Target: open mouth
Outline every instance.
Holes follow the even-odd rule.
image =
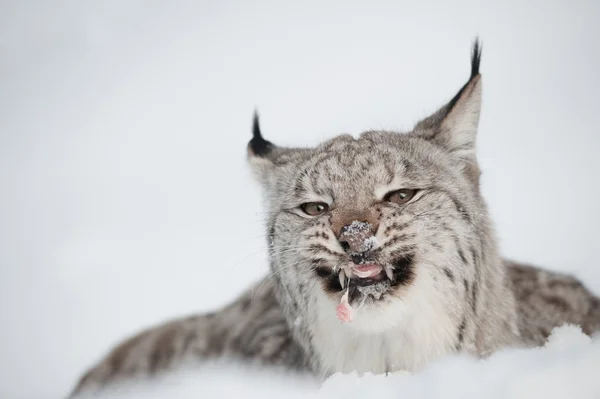
[[[336,308],[336,315],[339,320],[344,323],[351,322],[354,318],[355,311],[350,303],[355,299],[357,295],[364,295],[365,300],[369,295],[379,299],[384,291],[388,290],[395,280],[393,266],[387,265],[383,265],[373,262],[355,264],[351,262],[340,268],[338,276],[341,289],[346,290]],[[366,303],[363,300],[362,304]]]
[[[349,322],[353,320],[354,310],[351,304],[355,305],[360,297],[359,309],[370,298],[376,301],[380,300],[388,291],[397,286],[405,286],[410,284],[414,277],[414,252],[406,252],[396,257],[392,262],[380,263],[370,260],[362,259],[360,263],[348,262],[337,270],[333,270],[325,265],[317,264],[314,268],[316,275],[323,279],[325,291],[336,296],[343,292],[341,299],[336,309],[336,315],[341,322]]]
[[[382,265],[373,262],[371,263],[361,264],[357,265],[353,263],[349,263],[345,266],[341,267],[338,275],[341,288],[344,289],[350,282],[354,285],[363,287],[379,283],[388,279],[390,281],[394,281],[394,277],[393,266],[389,265]]]
[[[322,279],[324,289],[331,294],[336,294],[346,289],[351,288],[351,300],[356,299],[356,296],[382,294],[386,292],[393,287],[409,285],[414,277],[414,252],[407,252],[395,257],[392,261],[378,262],[373,259],[366,259],[361,263],[357,264],[351,261],[347,261],[343,266],[333,269],[327,263],[315,264],[314,271],[316,275]]]

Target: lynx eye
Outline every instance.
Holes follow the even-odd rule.
[[[387,194],[384,199],[387,201],[395,203],[401,205],[408,203],[414,196],[417,190],[413,189],[401,189],[399,190],[393,191]]]
[[[325,203],[321,202],[308,202],[310,203],[305,203],[300,206],[303,212],[311,216],[317,216],[322,214],[328,211],[329,210],[329,206]]]

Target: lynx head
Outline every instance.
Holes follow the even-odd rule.
[[[349,324],[372,330],[374,318],[385,317],[388,323],[398,323],[403,313],[397,309],[409,306],[420,297],[436,294],[443,303],[457,302],[458,290],[451,287],[473,282],[475,259],[482,250],[475,242],[476,232],[486,222],[484,205],[479,196],[479,169],[476,162],[475,145],[481,102],[480,47],[476,41],[472,53],[470,78],[452,100],[432,115],[418,123],[411,132],[367,131],[356,139],[349,135],[340,135],[314,148],[282,148],[264,139],[261,133],[257,115],[254,120],[253,137],[248,146],[249,161],[264,190],[267,203],[269,244],[273,276],[278,280],[285,305],[297,308],[316,306],[316,302],[329,303],[333,315],[342,295],[348,290],[350,303],[357,311],[356,323]]]

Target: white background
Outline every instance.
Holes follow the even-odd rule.
[[[122,337],[165,319],[222,306],[267,271],[259,191],[244,163],[253,109],[258,106],[266,138],[280,145],[311,145],[342,132],[357,134],[366,129],[406,129],[451,98],[469,76],[469,46],[477,33],[484,43],[482,68],[485,95],[478,143],[484,191],[496,224],[503,252],[507,257],[573,273],[600,294],[600,263],[597,258],[599,217],[598,200],[600,133],[597,123],[600,87],[599,1],[550,1],[446,2],[408,1],[369,2],[147,1],[0,1],[0,398],[60,397],[70,390],[77,376]]]

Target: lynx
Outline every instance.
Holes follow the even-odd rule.
[[[119,345],[82,377],[72,394],[93,391],[134,376],[147,376],[179,366],[185,361],[224,357],[307,372],[321,379],[335,372],[384,373],[400,370],[417,371],[433,360],[460,351],[482,358],[504,346],[520,347],[542,345],[554,327],[567,323],[579,325],[588,335],[600,329],[600,301],[573,277],[503,260],[498,252],[491,221],[479,188],[480,172],[476,156],[476,139],[481,103],[482,79],[480,73],[481,48],[477,40],[472,49],[470,78],[448,104],[420,122],[410,132],[366,131],[357,138],[342,134],[314,148],[282,148],[264,139],[256,115],[253,126],[253,136],[248,146],[248,161],[263,189],[268,217],[266,225],[271,273],[227,307],[214,313],[177,320],[146,330]]]

